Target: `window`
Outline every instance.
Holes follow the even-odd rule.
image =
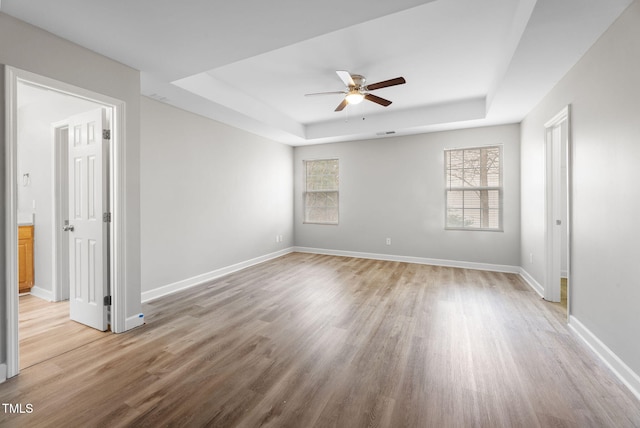
[[[305,173],[304,214],[304,223],[330,224],[338,224],[339,212],[339,164],[338,159],[327,159],[323,160],[310,160],[304,161]]]
[[[491,146],[487,147],[445,150],[446,209],[446,229],[495,230],[502,230],[502,201],[501,146]]]

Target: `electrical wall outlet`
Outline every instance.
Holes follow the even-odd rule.
[[[391,245],[391,238],[386,238],[386,245]]]

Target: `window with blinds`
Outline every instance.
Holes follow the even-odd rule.
[[[304,223],[327,224],[338,224],[339,216],[339,164],[338,159],[324,159],[320,160],[304,160],[305,180],[304,203]]]
[[[481,230],[502,230],[502,150],[501,146],[490,146],[486,147],[445,150],[446,212],[446,219],[445,228],[450,229]]]

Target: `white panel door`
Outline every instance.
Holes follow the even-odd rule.
[[[104,304],[104,299],[108,294],[107,223],[103,221],[103,213],[108,212],[107,147],[108,141],[103,140],[103,131],[106,127],[105,114],[101,108],[69,118],[69,222],[65,229],[69,233],[70,319],[103,331],[108,327],[107,308]]]

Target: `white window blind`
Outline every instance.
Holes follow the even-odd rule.
[[[320,160],[304,160],[305,178],[304,207],[304,223],[329,224],[338,224],[339,216],[339,164],[338,159],[324,159]]]
[[[502,186],[501,145],[485,147],[445,150],[446,210],[446,229],[495,230],[502,230]]]

